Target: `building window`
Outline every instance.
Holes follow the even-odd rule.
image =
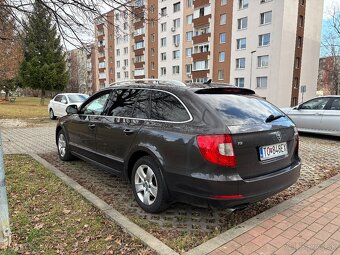
[[[176,29],[180,27],[180,18],[176,18],[178,19],[174,19],[173,22],[173,27]]]
[[[225,60],[225,52],[223,51],[221,52],[219,52],[219,62],[224,62]]]
[[[151,48],[151,56],[155,56],[155,48]]]
[[[219,35],[221,45],[222,44],[226,43],[226,33],[220,33]]]
[[[194,46],[194,50],[192,51],[196,54],[197,53],[209,52],[210,51],[209,44],[205,44],[201,45],[198,45]]]
[[[116,61],[116,64],[117,68],[120,68],[120,61]]]
[[[259,45],[260,47],[265,46],[271,45],[270,44],[270,33],[265,34],[259,35]]]
[[[117,21],[118,19],[119,21],[120,15],[118,12],[115,16]]]
[[[221,0],[221,6],[223,6],[227,4],[227,0]]]
[[[193,6],[193,0],[187,0],[186,3],[187,3],[187,7],[189,7]]]
[[[191,74],[192,70],[192,64],[187,64],[186,67],[186,74]]]
[[[166,67],[161,67],[161,74],[162,76],[166,75]]]
[[[257,63],[258,61],[257,67],[260,68],[268,67],[269,63],[269,57],[268,55],[264,55],[262,56],[258,56],[258,60]]]
[[[297,46],[298,48],[302,48],[303,44],[303,38],[300,36],[298,36],[297,41]]]
[[[202,7],[198,9],[194,10],[194,17],[193,17],[194,19],[205,16],[211,14],[211,6],[209,5]]]
[[[124,47],[124,55],[127,55],[128,53],[128,47]]]
[[[161,24],[161,32],[165,32],[166,30],[166,22],[162,23]]]
[[[208,60],[204,60],[206,61],[197,61],[193,63],[193,70],[196,71],[204,70],[208,70],[209,66],[209,64]]]
[[[173,71],[173,74],[179,74],[180,72],[180,67],[181,66],[177,65],[172,67]]]
[[[244,69],[245,67],[245,58],[237,58],[236,61],[236,68],[239,69]]]
[[[151,69],[154,70],[155,70],[155,62],[151,62]]]
[[[139,55],[135,57],[135,63],[144,62],[144,55]]]
[[[174,35],[173,38],[173,43],[175,46],[180,44],[180,34],[176,34],[178,35]]]
[[[174,13],[180,11],[180,2],[176,2],[178,3],[173,4],[173,11]]]
[[[192,55],[192,48],[186,48],[186,57],[191,57]]]
[[[272,22],[272,11],[268,11],[268,12],[261,13],[260,16],[260,25],[264,25],[269,24]]]
[[[193,32],[191,31],[187,32],[186,33],[186,40],[188,41],[192,41]]]
[[[180,57],[180,51],[179,50],[175,50],[174,52],[173,50],[173,59],[179,59]]]
[[[128,64],[128,59],[124,59],[124,66],[126,66],[127,68]]]
[[[224,80],[224,70],[218,70],[218,80]]]
[[[125,21],[123,27],[124,25],[124,30],[127,30],[128,28],[128,23],[126,22]]]
[[[220,17],[220,25],[225,25],[226,23],[227,15],[225,14],[221,14]]]
[[[247,21],[248,21],[247,17],[243,17],[243,18],[238,19],[237,26],[238,26],[238,30],[246,29],[247,27]]]
[[[186,16],[187,24],[192,24],[193,19],[193,15],[191,14],[192,15],[188,15]]]
[[[268,77],[264,76],[262,77],[258,77],[256,78],[257,82],[257,88],[267,88]]]
[[[299,18],[299,26],[302,27],[304,26],[304,16],[300,15]]]
[[[298,57],[296,57],[295,62],[295,69],[299,69],[301,65],[301,59]]]
[[[161,47],[166,47],[166,37],[162,38],[161,39]]]
[[[161,16],[163,17],[167,15],[167,8],[165,7],[161,9]]]
[[[161,53],[161,59],[162,61],[166,61],[166,52],[162,52],[164,53]]]
[[[249,2],[248,0],[239,0],[239,9],[243,9],[248,8]]]
[[[243,78],[235,78],[235,86],[240,87],[244,87],[244,83],[245,79]]]
[[[117,79],[120,79],[121,78],[120,73],[121,72],[117,72]]]
[[[144,48],[144,41],[139,42],[135,43],[135,49],[139,49]]]
[[[151,36],[151,41],[154,42],[155,42],[155,36],[154,32]]]
[[[116,51],[116,55],[119,56],[120,56],[120,49],[117,49]]]
[[[294,84],[294,89],[298,89],[299,85],[299,79],[300,78],[296,77],[294,78],[294,82],[293,86]]]
[[[129,77],[129,72],[127,71],[124,72],[124,77],[127,78]]]
[[[241,39],[237,39],[237,50],[246,49],[246,38],[239,38]]]

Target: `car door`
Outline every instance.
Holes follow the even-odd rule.
[[[331,98],[329,103],[326,107],[323,114],[321,124],[321,128],[324,133],[331,134],[340,135],[340,97],[333,97],[335,98]]]
[[[97,128],[97,124],[102,120],[105,109],[108,99],[111,90],[105,90],[105,91],[98,93],[91,98],[86,102],[82,106],[78,113],[70,116],[71,120],[67,122],[66,127],[68,132],[69,138],[69,143],[71,147],[71,150],[89,159],[96,160],[96,144],[95,139]]]
[[[53,101],[52,99],[52,106],[51,106],[55,116],[60,116],[58,110],[59,105],[62,99],[62,95],[57,95],[54,99]]]
[[[298,129],[307,131],[309,130],[311,131],[320,130],[322,126],[321,121],[323,115],[325,110],[324,109],[327,104],[329,100],[329,98],[325,97],[321,97],[319,98],[315,98],[308,101],[302,104],[295,108],[289,113],[289,117],[293,120],[298,128]]]
[[[67,95],[62,95],[61,101],[60,101],[58,109],[59,113],[59,116],[63,116],[67,115],[66,110],[67,105],[68,107],[68,100],[66,96]]]
[[[102,162],[107,166],[119,172],[123,171],[124,161],[128,154],[129,150],[139,131],[149,117],[150,94],[148,90],[140,89],[114,89],[111,96],[108,104],[106,116],[101,123],[98,124],[97,128],[96,143],[97,147],[96,147]]]

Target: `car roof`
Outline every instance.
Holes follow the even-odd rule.
[[[129,89],[137,88],[142,89],[160,89],[165,90],[170,92],[183,91],[190,91],[194,93],[198,93],[198,91],[206,92],[208,91],[212,94],[212,92],[221,89],[226,89],[231,91],[233,89],[238,89],[233,91],[234,94],[255,94],[255,92],[249,89],[242,88],[224,83],[217,83],[213,82],[209,83],[183,83],[179,81],[166,80],[146,79],[141,80],[130,80],[118,82],[112,84],[108,87],[101,89],[104,90],[109,90],[114,88]]]
[[[88,94],[80,93],[60,93],[55,96],[62,95],[67,95],[65,96],[70,95],[86,95]]]

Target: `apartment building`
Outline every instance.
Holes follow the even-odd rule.
[[[298,104],[301,100],[300,86],[306,86],[305,100],[315,96],[317,84],[319,54],[323,8],[323,0],[187,0],[183,1],[173,0],[136,0],[132,11],[133,15],[125,14],[125,9],[112,11],[95,20],[98,69],[97,82],[99,88],[107,86],[112,82],[126,79],[147,78],[172,79],[188,82],[203,82],[210,79],[214,82],[226,83],[255,90],[258,95],[281,107]]]

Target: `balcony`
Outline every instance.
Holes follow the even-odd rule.
[[[198,17],[198,18],[193,19],[193,21],[194,27],[198,27],[210,24],[211,14],[209,14],[207,15]]]
[[[99,74],[99,79],[101,80],[102,79],[106,79],[106,73],[102,72],[100,73]]]
[[[141,62],[135,62],[134,65],[136,69],[139,68],[144,68],[145,62],[145,61]]]
[[[195,8],[206,5],[209,5],[210,3],[210,1],[208,0],[194,0],[193,4]]]
[[[209,42],[209,37],[211,37],[211,33],[205,33],[207,34],[203,34],[197,35],[192,37],[193,43],[194,44],[198,44],[202,43]]]
[[[201,61],[208,60],[210,54],[210,50],[209,52],[202,52],[194,53],[192,54],[192,58],[194,62],[197,61]]]

